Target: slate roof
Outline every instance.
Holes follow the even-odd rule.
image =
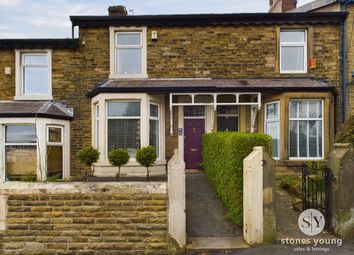
[[[240,79],[187,79],[113,79],[107,80],[98,85],[86,95],[91,98],[100,93],[162,93],[185,92],[256,92],[279,93],[285,91],[296,91],[300,92],[319,91],[326,91],[335,92],[335,86],[318,79],[310,78],[278,78]]]
[[[58,103],[54,103],[50,101],[0,101],[0,117],[42,117],[47,118],[58,119],[71,120],[73,117],[73,113],[69,109],[62,105]]]
[[[323,7],[334,3],[339,1],[337,0],[316,0],[298,7],[294,9],[289,11],[290,13],[297,12],[309,12]]]

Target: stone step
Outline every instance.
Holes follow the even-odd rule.
[[[237,236],[239,237],[192,237],[188,238],[187,251],[203,251],[224,250],[231,250],[248,248],[250,247],[244,240],[242,236]]]

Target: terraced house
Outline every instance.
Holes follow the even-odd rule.
[[[164,172],[166,162],[177,147],[188,169],[200,169],[202,161],[201,154],[201,138],[204,133],[220,131],[264,132],[273,137],[273,157],[277,160],[278,170],[296,168],[303,161],[326,159],[342,112],[341,81],[341,24],[347,18],[344,12],[292,13],[205,14],[185,15],[128,15],[124,6],[112,6],[107,16],[71,16],[73,30],[78,29],[80,37],[69,39],[0,39],[0,143],[1,181],[17,180],[24,176],[35,175],[41,179],[60,173],[65,178],[76,175],[81,166],[74,154],[85,145],[92,145],[100,151],[99,161],[95,166],[96,176],[115,176],[115,169],[108,163],[107,155],[110,149],[118,147],[127,148],[131,156],[130,162],[122,171],[126,174],[144,174],[134,158],[137,149],[150,144],[156,147],[158,159],[152,170],[153,174]]]

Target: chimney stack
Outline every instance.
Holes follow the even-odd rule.
[[[109,16],[127,16],[128,14],[126,7],[122,5],[118,5],[114,6],[109,6],[108,11]]]
[[[287,12],[296,8],[297,6],[297,0],[269,0],[269,11],[270,13],[283,12]]]

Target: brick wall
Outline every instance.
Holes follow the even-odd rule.
[[[2,187],[0,194],[7,196],[7,207],[6,230],[0,232],[0,254],[113,254],[166,254],[168,247],[167,222],[167,197],[165,184],[84,184],[24,184],[24,188],[20,190],[13,185],[11,189]]]

